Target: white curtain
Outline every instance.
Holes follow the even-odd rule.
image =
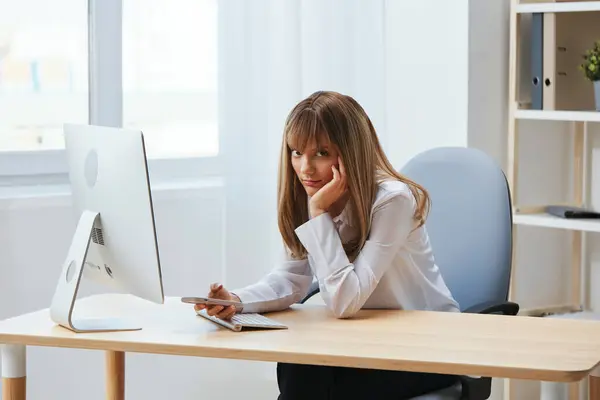
[[[276,187],[277,167],[284,121],[291,108],[304,97],[317,90],[335,90],[354,96],[366,109],[383,139],[385,138],[385,85],[384,0],[224,0],[219,3],[219,103],[221,147],[225,162],[226,208],[225,244],[226,284],[231,287],[239,287],[253,282],[272,268],[281,246],[276,217]]]

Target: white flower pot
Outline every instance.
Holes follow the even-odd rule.
[[[597,112],[598,111],[600,111],[600,80],[594,82],[594,83],[595,103]]]

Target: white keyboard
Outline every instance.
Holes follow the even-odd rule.
[[[214,316],[210,316],[207,314],[205,309],[204,309],[197,312],[198,315],[227,328],[233,331],[239,332],[245,328],[258,329],[287,329],[287,326],[257,313],[246,313],[236,314],[229,320],[223,320]]]

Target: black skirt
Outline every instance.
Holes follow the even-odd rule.
[[[391,400],[409,399],[449,387],[455,384],[458,380],[457,376],[451,375],[353,368],[290,364],[278,363],[277,368],[277,377],[280,394],[277,400],[376,400],[380,399]]]

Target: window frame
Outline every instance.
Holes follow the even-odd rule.
[[[88,124],[121,127],[123,122],[122,48],[123,38],[122,23],[123,7],[122,0],[88,0]],[[0,186],[11,186],[68,183],[68,167],[64,148],[52,150],[8,151],[0,151]],[[218,155],[212,156],[157,158],[148,158],[149,173],[152,182],[160,182],[187,181],[207,177],[222,176],[222,158],[220,150]]]

